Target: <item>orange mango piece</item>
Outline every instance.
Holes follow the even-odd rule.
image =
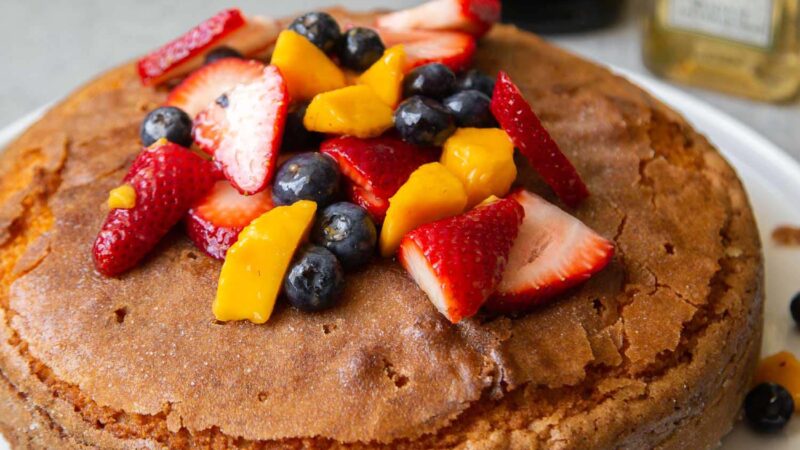
[[[341,69],[321,50],[301,35],[291,30],[284,30],[279,35],[272,55],[271,64],[277,66],[286,81],[289,94],[293,101],[299,101],[311,99],[317,94],[341,88],[346,85],[345,76]]]
[[[369,86],[388,106],[395,107],[400,102],[401,96],[401,87],[404,76],[403,70],[406,60],[406,55],[403,45],[397,45],[386,50],[381,58],[377,61],[369,68],[357,79],[357,83]]]
[[[795,406],[795,411],[800,411],[800,361],[790,352],[784,351],[762,359],[757,369],[754,379],[754,385],[766,382],[776,383],[782,386],[789,391],[793,398]]]
[[[362,85],[356,85],[316,95],[307,108],[304,123],[305,127],[311,131],[354,136],[360,138],[367,138],[379,136],[385,131],[393,126],[393,111],[370,87]]]

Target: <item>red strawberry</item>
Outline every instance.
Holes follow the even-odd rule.
[[[501,11],[501,2],[497,0],[432,0],[415,7],[382,15],[376,20],[379,27],[396,30],[442,30],[467,32],[478,38],[484,35],[491,29],[492,25],[500,19]]]
[[[500,281],[511,249],[524,216],[523,208],[514,200],[502,199],[476,208],[464,214],[427,224],[407,234],[402,241],[399,254],[400,261],[418,285],[428,296],[437,309],[453,323],[474,315],[493,292]]]
[[[487,304],[487,308],[504,312],[524,310],[543,303],[567,289],[585,281],[608,264],[614,253],[613,244],[596,233],[577,219],[532,193],[522,190],[511,194],[509,198],[517,201],[525,209],[525,217],[509,257],[505,272],[496,292]]]
[[[434,62],[438,62],[446,65],[456,72],[466,69],[470,65],[476,49],[475,39],[471,35],[459,32],[441,31],[409,30],[403,31],[378,28],[377,31],[388,48],[403,43],[406,54],[406,71],[418,66]]]
[[[501,71],[498,75],[491,103],[491,111],[501,126],[507,133],[515,145],[562,201],[570,207],[577,207],[589,194],[588,189],[573,166],[549,134],[522,95],[520,91],[507,74]]]
[[[285,81],[279,70],[273,66],[265,66],[259,77],[250,83],[238,85],[212,103],[195,118],[193,135],[196,143],[219,162],[226,177],[242,194],[254,194],[264,189],[274,173],[286,118],[289,99]]]
[[[193,28],[184,34],[160,48],[145,56],[138,61],[137,67],[140,78],[145,85],[155,85],[174,77],[182,75],[202,65],[204,54],[218,46],[228,46],[247,56],[252,56],[268,48],[277,38],[280,28],[275,20],[258,17],[247,18],[237,9],[230,9],[221,12]]]
[[[141,152],[132,165],[123,182],[132,186],[136,194],[135,206],[130,209],[114,209],[109,212],[93,246],[93,254],[96,268],[101,273],[108,276],[119,275],[136,265],[183,216],[189,208],[211,188],[215,178],[213,164],[197,155],[178,145],[161,140]]]
[[[210,256],[218,259],[223,260],[229,247],[235,243],[241,230],[262,214],[273,208],[271,193],[269,189],[250,196],[241,195],[228,181],[223,180],[216,182],[208,194],[190,209],[186,217],[187,233],[196,246]]]
[[[394,137],[381,137],[369,139],[361,139],[353,137],[339,137],[324,141],[320,148],[320,152],[327,154],[336,160],[344,177],[348,180],[350,197],[353,202],[365,208],[377,222],[382,222],[388,207],[388,199],[393,196],[414,170],[423,164],[437,160],[438,155],[435,149],[414,146]]]

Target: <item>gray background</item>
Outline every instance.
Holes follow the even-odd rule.
[[[311,0],[278,1],[268,0],[196,0],[190,1],[118,0],[0,0],[0,123],[2,127],[45,103],[59,99],[100,72],[156,47],[221,9],[239,5],[245,12],[276,16],[290,15],[300,11],[341,3],[353,9],[367,9],[379,6],[397,8],[418,3],[420,0],[343,0],[339,1]],[[548,38],[556,43],[592,59],[642,73],[647,73],[641,62],[639,24],[646,0],[632,0],[624,18],[617,26],[597,32]],[[800,105],[797,100],[783,105],[764,104],[691,88],[681,87],[750,125],[800,160]]]

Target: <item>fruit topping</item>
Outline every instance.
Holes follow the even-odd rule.
[[[340,263],[332,252],[323,247],[312,245],[306,245],[298,251],[288,270],[283,286],[286,297],[290,304],[301,311],[312,312],[328,309],[334,306],[340,296],[344,286],[344,273]]]
[[[377,233],[375,225],[372,220],[364,209],[354,204],[345,202],[340,202],[328,206],[319,214],[311,233],[311,240],[317,244],[330,250],[348,270],[355,269],[364,265],[370,261],[375,253],[375,248],[377,241]]]
[[[209,64],[215,62],[219,60],[228,58],[243,59],[244,57],[240,52],[230,47],[226,46],[221,46],[215,48],[206,54],[204,64]]]
[[[289,100],[284,79],[278,69],[273,66],[262,66],[261,75],[250,83],[237,85],[230,91],[221,95],[196,117],[194,132],[195,142],[214,157],[220,164],[226,177],[242,194],[254,194],[264,189],[272,179],[282,138]],[[236,60],[225,60],[218,63]]]
[[[453,71],[448,67],[440,63],[430,63],[415,68],[406,75],[403,81],[403,96],[406,98],[418,95],[440,100],[451,94],[455,88],[456,77]]]
[[[169,141],[187,148],[191,146],[193,142],[192,133],[192,119],[188,114],[179,108],[171,106],[164,106],[156,109],[148,113],[142,123],[140,129],[140,138],[142,143],[146,148],[160,139],[164,138]]]
[[[336,162],[330,157],[316,152],[300,153],[290,158],[281,165],[275,177],[272,196],[276,205],[288,205],[300,200],[310,200],[315,202],[319,207],[323,207],[331,203],[338,193],[340,176]]]
[[[132,185],[128,184],[124,184],[111,190],[107,202],[108,209],[132,209],[136,204],[136,192]]]
[[[394,112],[394,125],[402,139],[414,145],[429,146],[441,146],[447,138],[455,132],[456,128],[453,116],[437,101],[426,97],[414,96],[403,101]]]
[[[773,383],[762,383],[753,388],[745,397],[744,407],[746,419],[755,431],[766,433],[776,433],[783,429],[790,420],[795,407],[792,397],[784,387]]]
[[[335,50],[342,35],[340,28],[336,20],[330,15],[324,12],[310,12],[295,19],[287,28],[293,31],[304,37],[324,52],[330,54]]]
[[[161,139],[140,153],[122,182],[131,186],[135,192],[135,205],[131,208],[115,208],[109,212],[94,243],[93,254],[95,265],[98,271],[107,276],[116,276],[135,266],[182,217],[191,206],[209,190],[214,181],[214,165],[182,147]]]
[[[457,91],[475,90],[479,91],[491,98],[492,97],[495,85],[495,78],[488,76],[474,69],[472,69],[467,71],[459,77],[456,84]]]
[[[470,33],[478,37],[482,36],[490,30],[493,24],[500,19],[501,11],[501,0],[432,0],[415,7],[385,14],[376,19],[380,27],[403,30],[410,29],[445,30],[462,31]]]
[[[296,104],[292,106],[287,116],[285,124],[281,148],[281,152],[293,152],[301,150],[308,150],[317,148],[325,135],[307,130],[303,122],[307,109],[308,105],[304,103],[302,104]]]
[[[343,175],[346,179],[349,187],[351,201],[365,208],[377,222],[382,222],[389,204],[389,200],[417,168],[423,164],[436,161],[438,152],[433,148],[413,146],[394,137],[383,137],[368,139],[361,139],[353,137],[340,137],[324,141],[319,150],[331,156],[336,160]]]
[[[465,127],[487,128],[498,126],[490,109],[491,99],[480,91],[474,90],[467,90],[461,91],[444,99],[442,103],[445,108],[453,115],[458,126]]]
[[[344,74],[328,56],[303,36],[294,31],[286,30],[279,35],[272,57],[271,63],[280,69],[285,78],[292,101],[300,101],[309,100],[320,93],[342,88],[346,85]]]
[[[532,166],[565,204],[570,207],[577,207],[590,193],[574,167],[551,137],[509,76],[501,71],[498,76],[491,104],[491,110],[500,125],[508,134],[518,149],[528,160]]]
[[[467,203],[467,195],[461,182],[440,163],[435,162],[423,165],[414,171],[407,180],[389,200],[390,205],[386,213],[379,240],[381,254],[385,257],[392,256],[399,246],[404,235],[410,231],[422,225],[459,214],[463,211]]]
[[[507,194],[516,177],[517,173],[513,157],[514,148],[510,140],[504,131],[494,128],[479,129],[475,128],[461,128],[445,142],[441,159],[441,163],[463,183],[468,196],[468,207],[472,207],[492,195],[501,197]]]
[[[378,28],[377,30],[385,45],[389,47],[403,43],[407,56],[406,70],[426,64],[434,62],[442,63],[457,72],[467,68],[471,62],[476,49],[475,39],[468,34],[459,32],[409,30],[405,31],[400,31]]]
[[[523,208],[513,200],[504,199],[483,204],[464,214],[430,223],[412,231],[403,238],[399,253],[399,260],[417,284],[427,295],[436,308],[454,324],[476,314],[500,281],[511,249],[524,216]]]
[[[765,358],[760,362],[752,384],[758,384],[766,382],[775,383],[781,385],[792,395],[796,410],[800,409],[800,361],[790,352],[784,351]]]
[[[606,266],[613,256],[614,248],[612,243],[600,236],[577,219],[532,193],[521,190],[509,195],[511,199],[515,200],[525,209],[525,217],[509,257],[507,268],[495,294],[487,303],[487,307],[497,311],[520,311],[544,303],[554,296],[589,279],[592,275]]]
[[[800,326],[800,292],[792,298],[790,305],[790,311],[791,315],[796,323]]]
[[[308,130],[326,133],[357,136],[355,137],[366,138],[379,136],[393,125],[392,108],[385,103],[381,99],[370,87],[362,85],[356,85],[319,94],[313,98],[307,109],[304,124]]]
[[[287,270],[295,252],[306,238],[316,211],[316,205],[310,201],[300,201],[292,205],[277,207],[261,215],[242,230],[237,241],[229,249],[221,270],[216,297],[212,307],[215,318],[220,321],[249,320],[254,323],[264,323],[270,318]]]
[[[343,35],[339,50],[339,58],[343,66],[358,71],[364,71],[380,59],[386,49],[378,33],[371,29],[360,27],[356,27],[350,29]]]
[[[382,56],[358,78],[357,83],[369,86],[381,99],[385,103],[393,108],[399,103],[401,96],[401,85],[404,74],[403,70],[405,65],[406,55],[402,45],[398,45],[386,50]]]
[[[273,204],[270,191],[266,190],[253,195],[242,195],[226,180],[221,180],[216,182],[207,195],[194,205],[187,214],[186,219],[187,234],[196,246],[211,257],[222,260],[230,246],[235,243],[240,232],[255,219],[272,208]]]

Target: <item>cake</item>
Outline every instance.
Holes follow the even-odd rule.
[[[210,311],[221,263],[200,253],[183,234],[175,230],[137,267],[121,277],[107,278],[95,272],[90,248],[106,213],[105,201],[141,148],[137,131],[143,115],[165,101],[168,89],[141,86],[134,64],[126,64],[98,77],[53,108],[2,153],[0,165],[0,428],[14,448],[486,448],[708,448],[717,445],[736,419],[758,357],[762,330],[763,265],[756,225],[745,192],[734,171],[709,142],[676,113],[623,78],[509,25],[498,25],[479,43],[474,65],[487,73],[509,72],[593,194],[571,213],[615,244],[616,254],[606,269],[551,303],[523,314],[477,316],[452,326],[437,310],[394,259],[381,259],[348,276],[341,304],[323,313],[307,314],[280,304],[267,325],[217,321]],[[517,184],[559,202],[529,167],[521,164]],[[339,22],[363,22],[371,18],[335,10]]]

